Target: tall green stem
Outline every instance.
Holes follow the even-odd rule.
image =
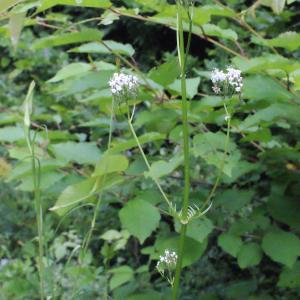
[[[31,140],[30,131],[28,128],[26,140],[30,151],[31,157],[31,164],[33,181],[34,191],[34,200],[35,204],[36,218],[38,233],[38,246],[39,250],[38,263],[39,267],[40,287],[40,299],[43,300],[45,299],[45,270],[43,261],[44,251],[43,225],[43,211],[41,199],[40,186],[40,166],[37,167],[36,163],[37,159],[35,156],[35,150],[34,141]]]
[[[184,159],[184,191],[183,196],[182,215],[183,219],[187,218],[188,209],[189,205],[190,181],[190,175],[189,168],[190,170],[189,147],[189,140],[188,117],[188,104],[186,92],[186,61],[185,57],[188,53],[185,53],[184,42],[183,26],[183,22],[182,18],[183,8],[177,3],[178,41],[178,48],[179,58],[181,70],[181,84],[182,106],[183,137]],[[187,225],[188,224],[182,224],[181,229],[179,243],[178,254],[178,258],[175,275],[172,298],[174,300],[176,300],[178,296],[178,292],[182,267],[182,263],[184,251],[184,247]]]
[[[95,228],[96,222],[98,215],[100,206],[102,199],[103,193],[103,189],[102,189],[99,196],[94,210],[93,217],[92,219],[90,228],[83,247],[83,258],[85,254],[91,240],[93,232]],[[111,112],[110,121],[109,134],[107,146],[107,151],[109,150],[111,146],[112,134],[113,123],[114,107],[114,98],[112,98]],[[106,172],[105,172],[102,179],[102,186],[104,186],[106,179]],[[101,178],[98,178],[95,183],[94,189],[96,190],[98,185],[99,185],[99,179]],[[106,167],[107,169],[107,164]]]

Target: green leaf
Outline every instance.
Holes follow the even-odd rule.
[[[194,136],[193,143],[193,152],[196,157],[200,157],[204,159],[207,163],[216,167],[220,169],[222,165],[222,161],[224,160],[224,151],[226,135],[221,132],[214,133],[210,132],[205,132],[207,133],[202,133]],[[229,140],[228,151],[231,155],[226,155],[225,160],[223,171],[227,176],[231,177],[232,170],[240,160],[240,152],[236,149],[236,145],[231,141]]]
[[[297,236],[292,233],[284,231],[278,229],[274,229],[274,230],[266,233],[263,239],[262,243],[262,247],[264,251],[271,259],[275,261],[283,264],[290,268],[293,267],[294,263],[296,262],[297,258],[300,254],[300,240]]]
[[[242,269],[258,265],[260,262],[262,258],[262,251],[260,246],[256,243],[246,243],[248,244],[243,244],[240,249],[237,256],[237,260],[240,267]]]
[[[291,121],[299,123],[299,116],[300,110],[297,106],[290,104],[276,103],[272,104],[266,108],[260,110],[253,115],[248,116],[239,126],[240,130],[245,130],[255,128],[253,129],[258,129],[259,124],[261,127],[265,122],[267,127],[270,122],[274,122],[274,121],[282,119]]]
[[[257,281],[253,279],[254,280],[243,280],[230,282],[226,284],[225,291],[225,299],[236,300],[248,299],[248,296],[250,296],[250,294],[254,293],[257,288]]]
[[[189,99],[193,99],[198,92],[198,87],[200,83],[200,77],[196,77],[198,78],[194,78],[186,79],[187,91],[187,96]],[[168,86],[168,88],[169,90],[177,92],[180,96],[181,92],[181,81],[179,80],[175,80],[173,83]]]
[[[96,0],[48,0],[43,0],[42,5],[39,9],[38,11],[40,12],[42,11],[50,8],[57,5],[67,5],[81,7],[101,8],[108,8],[112,5],[110,1],[108,0],[100,0],[102,1]]]
[[[243,93],[243,97],[252,100],[250,101],[261,100],[266,100],[269,102],[274,103],[275,100],[279,100],[283,101],[288,100],[292,98],[291,94],[284,88],[270,77],[261,75],[254,76],[248,77],[244,80]]]
[[[32,168],[31,161],[29,161],[27,156],[27,160],[22,161],[18,163],[10,173],[8,177],[8,181],[23,179],[27,176],[32,177]],[[65,162],[53,159],[40,159],[40,170],[42,174],[48,171],[53,170],[64,167],[65,166]]]
[[[240,237],[233,235],[229,233],[222,233],[218,238],[218,244],[224,251],[228,253],[234,257],[236,257],[242,246],[242,241],[240,238]]]
[[[8,142],[10,143],[19,141],[25,138],[24,135],[24,131],[23,129],[19,127],[14,127],[9,126],[1,128],[0,129],[0,142]]]
[[[286,266],[282,272],[281,272],[278,283],[278,287],[283,288],[289,288],[293,289],[298,288],[300,287],[300,261],[297,261],[292,268],[287,268]]]
[[[30,126],[31,121],[30,119],[32,112],[32,104],[33,92],[35,87],[35,83],[36,82],[32,81],[29,87],[26,98],[23,104],[24,116],[24,125],[29,128]]]
[[[104,40],[101,42],[93,42],[85,44],[82,45],[76,48],[69,50],[69,52],[82,53],[96,53],[107,54],[116,53],[129,56],[133,56],[135,51],[131,45],[129,44],[124,44],[117,42],[109,40]]]
[[[299,216],[300,206],[298,199],[294,199],[292,198],[286,197],[283,195],[274,195],[272,194],[269,198],[267,204],[268,210],[272,217],[276,220],[284,223],[295,229],[300,230],[300,220]]]
[[[134,236],[138,238],[141,244],[149,237],[154,230],[158,227],[160,219],[160,214],[157,208],[146,201],[142,200],[131,200],[120,210],[119,215],[122,225],[125,228]]]
[[[26,14],[24,13],[15,13],[10,15],[8,28],[9,30],[10,38],[14,49],[16,50],[17,48],[18,43],[23,26]]]
[[[112,147],[109,151],[109,153],[115,154],[132,148],[137,147],[137,145],[135,139],[130,139],[130,140],[123,142],[119,142],[113,145]],[[158,140],[161,140],[165,138],[165,136],[166,135],[155,132],[149,132],[139,136],[139,141],[141,145]]]
[[[187,233],[186,231],[187,236],[192,238],[197,241],[201,243],[203,243],[208,236],[213,230],[214,226],[211,220],[205,217],[202,217],[188,223],[187,228]],[[177,221],[176,220],[175,227],[176,231],[179,232],[181,227],[179,222]]]
[[[294,32],[295,31],[290,31],[281,34],[277,37],[272,39],[266,40],[268,45],[275,47],[285,48],[286,49],[290,51],[294,51],[298,49],[300,46],[300,33]]]
[[[110,70],[106,70],[89,72],[77,78],[72,79],[64,81],[55,88],[51,88],[51,92],[55,94],[59,94],[60,97],[66,97],[72,95],[77,95],[91,89],[96,89],[100,90],[108,87],[108,83],[114,72],[111,68]],[[109,98],[109,107],[111,107],[111,101]]]
[[[174,58],[170,59],[165,63],[161,65],[150,70],[148,76],[151,79],[164,87],[166,87],[172,83],[173,83],[175,79],[177,79],[180,74],[180,70],[177,58],[173,57]]]
[[[173,172],[176,168],[180,166],[183,161],[183,156],[181,155],[176,155],[167,162],[165,161],[159,161],[155,162],[151,165],[150,170],[145,172],[145,176],[146,178],[149,177],[154,178],[156,179],[167,175]]]
[[[64,160],[68,162],[72,161],[81,164],[94,164],[98,161],[101,154],[101,153],[96,144],[97,143],[79,143],[73,142],[69,141],[71,142],[60,143],[51,145],[51,149],[57,159]]]
[[[71,77],[77,76],[92,70],[92,66],[90,64],[84,63],[73,63],[64,67],[59,71],[58,71],[56,75],[47,81],[49,83],[53,83],[70,78]]]
[[[244,73],[256,73],[262,71],[278,69],[288,72],[294,71],[300,68],[300,63],[291,59],[288,59],[280,55],[268,54],[263,56],[255,57],[248,59],[239,57],[235,57],[233,60],[234,65]]]
[[[109,154],[105,153],[101,158],[99,162],[97,163],[93,176],[97,176],[116,172],[120,172],[125,171],[128,167],[128,159],[123,155],[113,154]]]
[[[110,289],[113,290],[118,287],[129,281],[133,280],[134,276],[134,271],[128,266],[121,266],[119,267],[108,270],[110,271],[108,272],[114,274],[110,280]]]
[[[272,2],[271,6],[274,12],[275,13],[279,15],[283,11],[285,6],[286,0],[272,0]]]
[[[250,202],[252,197],[253,197],[254,193],[253,191],[249,191],[234,189],[229,189],[224,191],[216,197],[215,201],[215,205],[220,205],[226,209],[231,213],[234,213],[242,208]]]
[[[33,49],[40,49],[59,46],[67,45],[77,43],[86,42],[90,41],[101,40],[103,36],[102,32],[95,29],[83,29],[82,31],[78,32],[64,33],[64,34],[48,36],[44,38],[38,40],[33,43]]]
[[[54,185],[55,183],[60,181],[65,175],[63,173],[53,172],[49,171],[51,172],[43,172],[40,179],[40,190],[43,191]],[[21,184],[17,186],[17,190],[30,192],[34,191],[34,185],[32,177],[30,173],[29,176],[23,177],[21,180]]]
[[[86,201],[90,199],[94,196],[96,192],[109,188],[123,181],[121,177],[114,175],[109,176],[101,177],[94,177],[86,179],[78,183],[73,184],[67,187],[60,195],[54,206],[50,210],[56,212],[59,216],[63,215],[73,208],[80,204],[81,202]]]
[[[219,37],[220,38],[227,39],[233,41],[237,41],[238,37],[236,32],[230,29],[223,29],[213,24],[204,24],[203,27],[203,29],[206,35]]]
[[[189,237],[185,237],[185,249],[183,257],[183,267],[189,266],[198,260],[203,254],[207,246],[207,239],[205,239],[203,243],[201,243]],[[180,236],[176,237],[163,237],[156,240],[155,244],[155,248],[157,252],[156,256],[152,256],[152,258],[157,259],[158,259],[159,255],[163,254],[166,249],[168,249],[177,253],[178,253],[179,237]]]
[[[1,13],[12,7],[19,2],[21,2],[21,0],[1,0],[0,5],[0,13]]]

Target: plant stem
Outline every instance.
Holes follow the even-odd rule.
[[[102,189],[99,196],[95,207],[91,224],[87,237],[84,243],[83,250],[83,258],[90,243],[91,238],[94,230],[95,228],[96,222],[98,215],[99,210],[102,199],[103,193],[103,189]],[[114,107],[114,98],[112,98],[111,112],[110,121],[109,134],[107,146],[107,150],[109,150],[111,146],[112,134],[113,123]],[[105,172],[102,179],[102,186],[104,186],[106,178],[106,172]],[[93,189],[97,189],[97,185],[99,184],[99,179],[101,178],[98,178],[95,183],[95,185]]]
[[[186,61],[185,56],[188,55],[185,51],[184,46],[183,23],[182,18],[182,11],[183,9],[178,2],[177,7],[178,20],[177,18],[178,26],[179,48],[178,50],[179,54],[179,58],[181,70],[181,84],[182,106],[182,113],[183,133],[184,155],[184,191],[183,196],[182,215],[183,219],[187,218],[188,207],[189,205],[190,181],[190,175],[189,171],[190,167],[189,154],[189,141],[188,118],[188,103],[186,93]],[[176,300],[177,298],[178,291],[184,251],[184,246],[187,224],[182,224],[181,229],[179,243],[178,256],[178,260],[176,265],[176,269],[173,290],[172,299]]]
[[[34,200],[35,204],[36,218],[38,233],[38,244],[39,252],[38,263],[39,267],[40,287],[40,299],[43,300],[45,299],[45,270],[43,262],[44,250],[43,227],[43,210],[41,201],[40,184],[40,166],[37,167],[36,162],[34,142],[32,142],[30,135],[30,130],[28,129],[27,135],[28,133],[27,141],[31,155],[31,161],[32,173],[34,189]],[[39,165],[39,160],[38,163]]]
[[[220,182],[224,168],[225,163],[227,156],[229,142],[230,134],[231,118],[230,116],[227,122],[227,128],[225,141],[224,148],[224,155],[220,165],[220,167],[215,183],[208,196],[206,200],[202,206],[200,210],[207,206],[213,197],[218,186]],[[224,104],[224,108],[227,114],[228,115],[229,115],[225,102]]]
[[[136,142],[141,154],[148,169],[149,171],[151,167],[141,145],[133,127],[131,119],[128,113],[128,123],[133,136]],[[160,184],[156,178],[154,177],[152,177],[156,185],[163,197],[169,206],[172,204],[163,190]]]

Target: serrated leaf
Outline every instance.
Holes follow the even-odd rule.
[[[292,233],[277,229],[266,233],[263,239],[262,243],[262,247],[264,251],[271,259],[275,261],[283,264],[291,268],[294,264],[296,262],[297,258],[300,254],[300,240],[297,236]]]
[[[160,214],[157,208],[146,201],[142,200],[131,200],[120,210],[119,215],[122,225],[126,229],[134,236],[138,238],[141,244],[144,243],[145,239],[149,237],[154,230],[158,227],[160,219]]]
[[[242,269],[258,265],[260,262],[262,258],[262,251],[260,246],[256,243],[246,243],[248,244],[243,244],[240,249],[237,256],[237,260],[240,267]]]
[[[222,233],[218,238],[218,244],[224,251],[228,253],[234,257],[237,257],[237,255],[241,248],[242,244],[242,240],[238,236],[230,234],[231,233]]]

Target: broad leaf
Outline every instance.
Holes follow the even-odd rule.
[[[94,164],[98,161],[101,154],[101,153],[96,144],[97,143],[79,143],[73,142],[69,142],[61,143],[52,145],[51,148],[55,156],[56,157],[61,160],[64,160],[68,162],[75,162],[81,164]]]
[[[108,270],[110,271],[108,272],[114,274],[110,280],[110,289],[113,290],[118,287],[127,282],[130,281],[134,278],[134,271],[128,266],[121,266],[119,267]]]
[[[154,162],[151,166],[149,171],[145,172],[145,176],[147,177],[151,177],[156,179],[167,175],[173,172],[183,161],[183,157],[182,155],[178,155],[176,156],[175,156],[168,161],[160,161]]]
[[[242,246],[239,251],[237,257],[238,263],[240,267],[242,269],[258,265],[260,262],[262,258],[262,251],[260,246],[256,243],[249,243],[242,245]]]
[[[160,214],[157,208],[146,201],[142,200],[131,200],[120,210],[119,215],[122,225],[126,229],[134,236],[138,238],[141,244],[144,243],[145,239],[149,237],[154,230],[158,227],[160,219]]]
[[[262,243],[262,247],[264,251],[271,259],[275,261],[283,264],[291,268],[294,264],[296,262],[297,258],[300,254],[300,240],[295,234],[277,229],[275,229],[265,234]]]
[[[228,253],[234,257],[236,257],[240,250],[242,246],[242,241],[240,238],[240,237],[227,233],[222,233],[218,238],[218,244],[224,251]]]
[[[60,195],[54,206],[49,210],[54,211],[60,216],[61,216],[80,204],[84,201],[90,200],[95,194],[101,190],[104,190],[113,186],[119,183],[123,180],[120,176],[114,175],[110,175],[106,176],[92,177],[84,180],[78,183],[68,186]]]

